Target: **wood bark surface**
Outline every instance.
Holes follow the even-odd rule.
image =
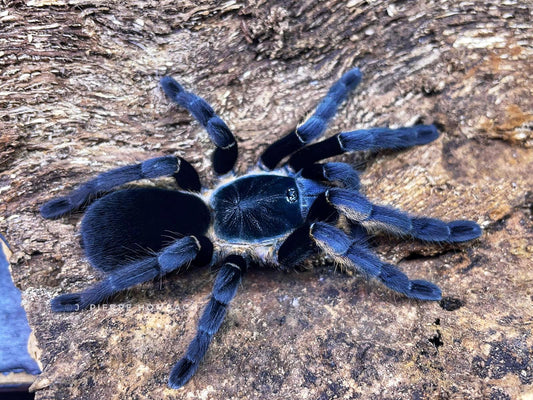
[[[0,228],[14,250],[12,271],[40,349],[43,372],[33,386],[37,399],[334,399],[531,399],[533,395],[533,230],[532,225],[533,199],[532,4],[528,1],[499,0],[489,5],[484,1],[287,1],[158,1],[31,0],[0,2]],[[319,258],[314,269],[299,271],[251,270],[246,276],[225,320],[196,376],[178,392],[167,387],[168,372],[188,346],[212,285],[213,273],[207,268],[176,274],[131,289],[113,298],[107,307],[67,315],[50,313],[49,300],[59,294],[81,290],[101,278],[85,261],[78,237],[80,214],[54,221],[42,220],[37,207],[103,171],[160,155],[180,154],[200,171],[204,185],[211,186],[217,181],[210,167],[211,144],[205,132],[186,112],[169,103],[158,86],[160,76],[171,75],[209,101],[236,134],[241,149],[237,169],[240,174],[252,167],[265,147],[303,120],[341,74],[355,65],[363,70],[364,80],[331,124],[327,134],[374,126],[406,126],[421,122],[438,124],[442,135],[434,143],[404,151],[344,156],[362,170],[364,192],[372,201],[447,220],[474,219],[485,229],[480,240],[462,245],[438,245],[380,236],[372,242],[381,258],[399,265],[410,277],[430,280],[441,286],[445,298],[441,303],[410,301],[363,277],[344,275]]]

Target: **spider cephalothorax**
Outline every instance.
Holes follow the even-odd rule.
[[[181,387],[194,375],[214,335],[222,324],[228,305],[234,296],[243,274],[251,263],[261,262],[284,268],[294,267],[313,254],[324,252],[345,269],[356,269],[410,298],[422,300],[440,300],[442,291],[435,285],[424,280],[411,280],[394,266],[383,262],[369,250],[365,240],[369,231],[383,230],[432,242],[461,242],[480,237],[480,227],[472,221],[460,220],[447,223],[436,219],[411,216],[395,209],[373,204],[360,193],[358,174],[349,164],[335,162],[318,163],[318,161],[347,152],[388,148],[400,149],[431,142],[439,136],[434,125],[421,125],[400,129],[377,128],[340,133],[313,145],[306,145],[321,136],[339,106],[361,80],[360,70],[354,69],[345,74],[332,87],[309,119],[272,145],[262,154],[256,171],[225,181],[211,191],[203,190],[196,170],[180,156],[163,156],[103,173],[74,190],[67,196],[51,200],[40,208],[44,218],[57,218],[84,207],[97,197],[102,196],[87,208],[81,227],[82,242],[89,262],[105,274],[103,280],[83,292],[58,296],[52,300],[52,311],[77,311],[105,300],[117,292],[139,283],[147,281],[190,264],[222,266],[216,277],[211,297],[198,323],[198,330],[185,355],[174,367],[170,375],[169,385],[174,388]],[[161,86],[168,97],[189,111],[205,127],[216,148],[212,158],[215,172],[220,175],[232,171],[238,153],[235,137],[204,99],[184,90],[173,78],[166,77],[161,80]],[[131,181],[172,175],[181,191],[150,187],[115,189]],[[287,156],[288,160],[282,168],[275,168]]]

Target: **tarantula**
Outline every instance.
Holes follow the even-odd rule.
[[[197,171],[184,159],[177,156],[164,156],[105,172],[83,184],[66,196],[50,200],[39,209],[43,218],[54,219],[83,208],[98,197],[86,210],[81,226],[81,239],[89,263],[105,275],[100,282],[80,293],[64,294],[53,299],[50,306],[54,312],[69,312],[81,310],[104,301],[117,292],[192,264],[221,266],[215,280],[210,299],[198,323],[197,333],[183,356],[170,372],[169,387],[179,388],[188,382],[195,373],[214,335],[219,329],[244,273],[251,264],[259,263],[286,268],[295,266],[314,254],[323,252],[345,269],[355,269],[379,280],[389,288],[410,298],[421,300],[440,300],[442,292],[436,285],[424,280],[411,280],[395,266],[382,261],[368,249],[366,239],[369,231],[382,230],[430,242],[464,242],[481,236],[480,227],[473,221],[459,220],[446,223],[437,219],[411,216],[393,208],[373,204],[359,191],[360,181],[357,172],[348,164],[337,162],[317,162],[347,152],[384,149],[402,149],[431,142],[439,136],[435,125],[418,125],[398,129],[380,128],[343,132],[312,145],[307,144],[321,136],[340,105],[361,80],[361,72],[356,68],[344,74],[329,90],[312,115],[302,124],[267,148],[261,156],[257,169],[242,176],[234,176],[221,182],[212,190],[203,189]],[[216,147],[213,154],[213,168],[218,175],[225,175],[233,169],[238,153],[236,140],[231,131],[205,100],[186,90],[171,77],[163,77],[159,83],[167,96],[189,112],[206,130]],[[181,191],[150,187],[116,189],[130,181],[173,176]],[[289,157],[281,168],[275,168],[285,157]]]

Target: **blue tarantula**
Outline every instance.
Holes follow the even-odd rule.
[[[164,156],[105,172],[75,189],[69,195],[51,200],[40,208],[43,218],[54,219],[83,208],[98,197],[86,210],[81,226],[81,238],[86,255],[92,266],[104,273],[103,280],[80,293],[64,294],[52,299],[51,306],[54,312],[69,312],[81,310],[104,301],[119,291],[185,267],[190,264],[220,266],[209,301],[198,323],[197,333],[183,356],[170,372],[169,387],[179,388],[188,382],[197,370],[214,335],[219,329],[244,273],[251,264],[260,263],[286,268],[294,267],[312,255],[323,252],[345,269],[354,269],[379,280],[389,288],[410,298],[421,300],[440,300],[441,292],[437,286],[425,280],[411,280],[396,267],[380,260],[366,245],[368,231],[382,230],[431,242],[465,242],[481,236],[480,227],[473,221],[459,220],[446,223],[437,219],[411,216],[393,208],[372,204],[359,190],[359,174],[348,164],[337,162],[318,163],[323,159],[349,152],[384,149],[402,149],[431,142],[439,136],[434,125],[418,125],[399,129],[377,128],[340,133],[312,145],[307,144],[321,136],[340,105],[362,79],[358,68],[346,72],[329,90],[312,115],[302,124],[267,148],[261,156],[258,170],[223,181],[213,190],[203,190],[196,170],[182,157]],[[163,77],[159,83],[167,96],[192,114],[207,131],[216,148],[213,154],[213,168],[218,175],[224,175],[233,169],[238,153],[236,140],[228,127],[205,100],[186,90],[171,77]],[[181,190],[170,190],[151,187],[116,189],[130,181],[172,176]],[[288,160],[281,169],[275,167],[287,156]]]

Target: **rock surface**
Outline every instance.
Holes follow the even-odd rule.
[[[33,386],[37,399],[83,398],[88,399],[289,399],[431,399],[440,398],[531,399],[533,395],[533,219],[532,7],[528,1],[498,1],[489,6],[483,1],[289,1],[165,1],[97,2],[85,0],[7,1],[0,15],[0,197],[0,227],[14,250],[12,271],[42,353],[43,373]],[[382,237],[374,241],[380,256],[399,265],[410,277],[432,280],[442,288],[445,298],[440,304],[411,301],[359,276],[345,276],[318,259],[314,270],[286,272],[261,269],[248,272],[223,326],[194,379],[180,391],[169,390],[165,383],[171,366],[186,349],[211,288],[213,274],[207,269],[190,271],[138,286],[114,298],[106,307],[70,315],[50,313],[49,300],[56,295],[83,289],[100,278],[84,259],[78,240],[79,215],[55,221],[41,220],[37,206],[104,170],[165,154],[182,154],[199,170],[207,187],[216,182],[208,161],[212,147],[204,130],[183,111],[170,104],[158,87],[159,77],[169,74],[209,101],[237,135],[241,151],[237,171],[246,172],[266,146],[300,122],[339,76],[354,65],[364,72],[364,81],[331,124],[329,133],[373,126],[438,123],[442,136],[431,144],[406,151],[344,156],[363,170],[364,192],[374,201],[446,220],[465,218],[476,220],[485,230],[481,239],[461,246],[434,245]]]

